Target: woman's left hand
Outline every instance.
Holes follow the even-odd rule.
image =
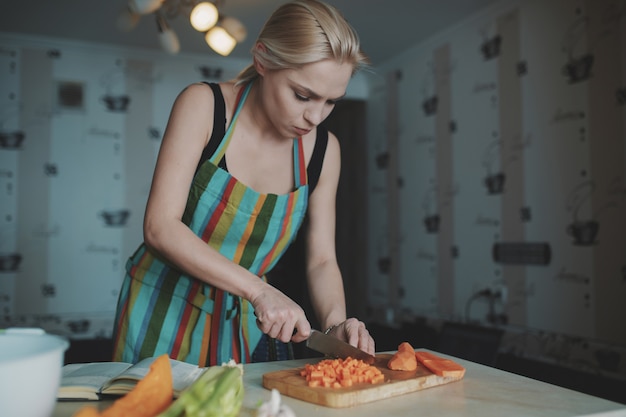
[[[355,318],[350,318],[345,321],[335,326],[329,333],[329,334],[342,340],[370,354],[375,355],[375,343],[363,322]]]

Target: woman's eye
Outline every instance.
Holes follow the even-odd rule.
[[[308,97],[301,95],[296,92],[297,93],[294,93],[296,98],[301,101],[308,101],[309,99]]]

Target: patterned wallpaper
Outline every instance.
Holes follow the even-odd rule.
[[[74,338],[110,337],[117,298],[126,260],[141,241],[143,215],[160,141],[174,98],[186,84],[202,80],[216,81],[234,76],[243,66],[243,62],[194,56],[164,57],[158,54],[91,45],[6,36],[0,39],[0,326],[35,326]]]
[[[370,303],[389,318],[418,316],[503,327],[511,332],[505,339],[507,349],[547,357],[565,360],[576,351],[586,351],[591,365],[611,356],[612,369],[626,375],[626,203],[626,4],[623,0],[503,1],[385,63],[373,80],[369,106],[370,157]]]

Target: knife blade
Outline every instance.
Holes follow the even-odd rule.
[[[313,350],[335,358],[345,358],[350,357],[355,359],[359,359],[368,364],[374,363],[375,357],[339,339],[316,330],[312,329],[309,337],[306,341],[306,346]]]

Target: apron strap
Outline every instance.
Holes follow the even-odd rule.
[[[252,83],[249,83],[246,87],[240,89],[239,93],[237,97],[237,104],[236,109],[231,122],[227,130],[223,139],[214,154],[211,156],[210,160],[215,166],[222,159],[225,153],[229,143],[232,137],[237,120],[239,114],[252,87]]]
[[[297,137],[299,138],[294,139],[293,155],[294,161],[294,169],[295,187],[296,189],[307,184],[308,178],[302,142],[302,137]]]

